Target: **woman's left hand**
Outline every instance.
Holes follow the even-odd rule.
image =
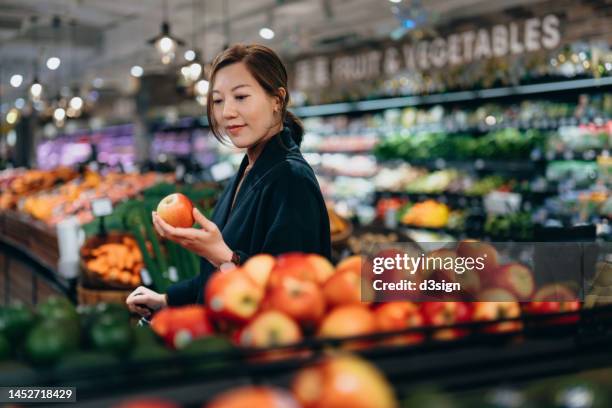
[[[175,242],[187,249],[206,259],[216,267],[231,260],[233,252],[226,244],[219,229],[215,223],[207,219],[198,209],[193,208],[193,216],[195,220],[203,229],[189,228],[180,228],[174,227],[165,222],[156,212],[153,212],[153,222],[157,230],[162,237]]]

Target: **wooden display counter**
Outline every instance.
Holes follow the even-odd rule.
[[[12,302],[19,301],[29,305],[33,305],[53,295],[74,297],[74,282],[59,277],[56,272],[59,253],[56,234],[54,230],[43,224],[14,211],[5,211],[0,213],[0,304],[8,304]]]

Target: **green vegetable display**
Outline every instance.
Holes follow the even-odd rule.
[[[510,160],[515,159],[528,160],[532,151],[536,149],[543,149],[547,134],[537,130],[520,131],[514,128],[507,128],[502,130],[492,132],[480,137],[469,135],[453,135],[442,133],[401,134],[389,136],[375,147],[374,153],[379,160],[386,160],[401,159],[409,162],[413,161],[442,159],[453,160],[486,159],[505,159]]]

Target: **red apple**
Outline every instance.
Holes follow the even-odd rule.
[[[257,348],[265,348],[283,346],[297,343],[301,341],[303,337],[300,329],[297,323],[287,315],[278,311],[271,310],[263,312],[255,317],[238,335],[239,345],[244,347]],[[286,358],[298,355],[294,350],[288,349],[283,349],[264,352],[253,357],[252,361],[272,361]]]
[[[258,254],[248,259],[243,266],[244,271],[263,289],[265,289],[269,279],[270,274],[276,262],[275,258],[268,254]]]
[[[340,272],[336,272],[331,278],[330,277],[323,287],[323,292],[326,302],[330,308],[342,305],[354,304],[358,304],[362,302],[362,283],[359,275],[350,270],[345,270]],[[372,287],[364,284],[364,290],[369,290],[365,294],[364,298],[371,299],[373,296]]]
[[[566,301],[562,302],[529,302],[525,304],[523,309],[526,314],[548,314],[559,313],[576,312],[580,310],[581,306],[580,301]],[[542,323],[551,324],[569,324],[578,322],[581,316],[577,314],[571,314],[564,316],[548,318],[542,321]]]
[[[498,268],[498,261],[499,257],[496,248],[487,243],[471,240],[463,240],[458,243],[456,252],[459,257],[471,258],[476,265],[475,269],[483,276],[493,273]],[[482,264],[482,268],[478,267]],[[486,276],[483,280],[486,281]]]
[[[361,274],[362,265],[363,261],[362,256],[358,255],[352,255],[342,260],[336,267],[336,273],[342,272],[346,270],[349,270],[359,275]]]
[[[377,330],[376,319],[372,311],[366,307],[361,305],[345,305],[340,306],[333,310],[323,319],[318,332],[318,337],[333,338],[339,338],[348,337],[371,334]],[[359,342],[353,342],[344,345],[348,348],[361,348],[371,346],[371,341],[361,341]]]
[[[313,265],[315,272],[317,283],[320,285],[324,284],[334,273],[335,269],[332,263],[326,258],[320,255],[316,254],[308,254],[307,257],[308,261]]]
[[[404,265],[404,255],[416,256],[409,251],[398,248],[387,248],[376,253],[372,259],[363,258],[359,269],[355,269],[357,260],[353,261],[354,265],[351,270],[361,271],[360,276],[371,288],[371,283],[377,280],[381,280],[387,283],[398,283],[404,280],[409,280],[415,282],[417,288],[423,276],[423,272],[419,270],[412,273],[411,264]],[[387,301],[406,300],[417,299],[419,295],[419,291],[412,291],[409,299],[398,292],[387,290],[382,291],[378,291],[379,298]],[[380,274],[374,274],[374,259],[382,260],[382,266],[385,270]],[[393,260],[393,267],[386,268],[385,262],[392,263],[388,260]],[[348,265],[341,268],[339,264],[339,271],[349,270]],[[398,256],[401,264],[397,265]]]
[[[489,289],[482,292],[479,296],[480,302],[473,303],[474,310],[472,319],[475,321],[489,321],[494,320],[516,318],[520,316],[520,306],[515,296],[506,290],[502,289]],[[486,326],[485,332],[503,332],[516,331],[522,329],[522,322],[518,321],[510,321],[508,322],[502,322],[494,325]]]
[[[305,281],[289,276],[285,276],[278,285],[270,289],[266,297],[265,307],[283,312],[294,319],[304,327],[311,327],[317,324],[321,319],[325,312],[325,300],[322,291],[318,285],[310,281]]]
[[[317,270],[309,260],[307,255],[302,253],[287,253],[277,257],[275,265],[270,274],[268,285],[269,288],[273,288],[278,285],[285,276],[289,276],[303,280],[314,282],[317,282]]]
[[[444,248],[434,250],[427,254],[426,261],[426,265],[424,265],[422,269],[423,277],[426,278],[436,274],[448,281],[454,281],[456,274],[454,268],[450,267],[448,260],[450,259],[453,263],[457,255],[456,251]]]
[[[468,268],[464,265],[461,266],[466,270],[455,269],[450,267],[450,260],[454,263],[458,255],[455,251],[443,248],[438,250],[433,251],[428,254],[427,258],[437,258],[441,261],[427,261],[431,264],[437,267],[424,271],[424,277],[430,277],[439,282],[443,281],[450,282],[458,282],[461,286],[460,299],[472,300],[475,294],[479,292],[481,288],[481,281],[479,272],[477,270]],[[442,297],[446,298],[446,294],[442,293],[438,297]]]
[[[533,297],[534,301],[527,303],[524,307],[525,312],[531,314],[558,313],[571,312],[580,310],[581,304],[572,290],[568,287],[562,284],[548,284],[539,289]],[[580,315],[576,313],[555,318],[546,319],[541,323],[550,324],[571,324],[579,321]]]
[[[517,263],[511,263],[499,267],[497,271],[494,275],[489,276],[489,286],[502,288],[507,290],[514,294],[519,300],[529,300],[533,293],[535,288],[535,283],[532,271],[527,266]]]
[[[572,289],[565,285],[560,283],[554,283],[545,285],[538,289],[533,297],[533,301],[539,302],[570,301],[575,301],[579,300],[577,296]]]
[[[300,370],[294,379],[292,386],[293,392],[300,404],[305,408],[394,408],[399,405],[391,386],[379,369],[369,362],[361,358],[352,356],[343,356],[328,359],[317,365]]]
[[[210,278],[205,289],[205,295],[206,303],[213,317],[217,320],[236,323],[243,323],[255,315],[260,305],[263,295],[263,291],[253,279],[241,268],[237,268],[227,271],[217,271]]]
[[[478,296],[478,300],[482,302],[517,302],[518,300],[514,294],[506,289],[500,288],[489,288],[480,292]]]
[[[151,322],[151,326],[154,332],[163,339],[168,346],[177,349],[183,348],[194,339],[213,334],[214,330],[208,318],[207,310],[202,306],[184,306],[186,307],[166,308],[155,314]]]
[[[474,271],[467,271],[462,274],[456,274],[454,282],[458,282],[461,286],[461,291],[459,295],[460,299],[467,301],[473,301],[476,296],[482,289],[480,274]]]
[[[258,314],[241,332],[239,337],[240,345],[246,347],[263,348],[293,344],[302,340],[302,333],[297,323],[289,316],[279,311],[273,310],[269,310]]]
[[[421,310],[423,314],[425,323],[431,326],[447,326],[471,321],[471,310],[467,303],[463,302],[455,301],[453,302],[423,302],[421,305]],[[449,328],[436,331],[432,337],[441,340],[448,340],[467,335],[468,331],[464,329]]]
[[[424,320],[419,308],[416,304],[410,302],[398,301],[383,304],[374,311],[377,324],[377,329],[382,332],[391,331],[395,331],[424,326]],[[394,336],[383,340],[383,344],[394,345],[406,345],[419,343],[425,339],[423,333],[409,333],[402,335]]]
[[[300,408],[300,406],[289,392],[284,390],[275,388],[258,386],[246,386],[236,389],[232,389],[214,398],[210,403],[206,405],[206,408],[296,408]]]
[[[158,215],[167,223],[174,227],[181,228],[188,228],[192,226],[194,222],[193,213],[193,205],[188,197],[180,193],[175,193],[169,195],[162,199],[158,205],[157,210]]]

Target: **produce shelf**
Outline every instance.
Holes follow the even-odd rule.
[[[576,90],[589,91],[602,91],[612,85],[612,77],[606,77],[595,79],[582,79],[535,84],[470,91],[465,91],[419,96],[410,96],[360,101],[298,107],[291,109],[298,117],[307,117],[342,114],[357,112],[363,112],[405,107],[438,104],[474,101],[482,101],[491,99],[515,96],[536,95],[568,91]]]

